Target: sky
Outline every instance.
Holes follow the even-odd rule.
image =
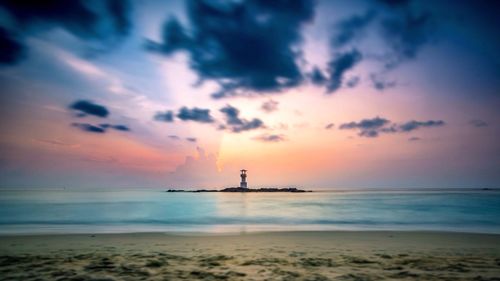
[[[500,38],[498,34],[500,5],[494,1],[467,1],[355,0],[351,1],[277,0],[180,1],[58,0],[28,1],[0,0],[0,188],[95,188],[219,188],[239,185],[239,169],[248,169],[248,187],[360,188],[498,188],[500,183]]]

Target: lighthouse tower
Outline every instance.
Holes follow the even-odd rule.
[[[240,188],[247,188],[247,184],[246,180],[247,174],[246,175],[247,170],[243,169],[241,171],[240,177],[241,176]]]

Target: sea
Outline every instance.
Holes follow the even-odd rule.
[[[65,190],[7,191],[0,191],[0,235],[87,233],[176,232],[181,233],[239,233],[269,231],[302,231],[347,230],[366,231],[375,230],[428,231],[445,231],[483,233],[500,233],[500,190],[452,190],[413,191],[399,190],[394,191],[365,190],[321,191],[302,193],[170,193],[160,190],[125,190],[87,191]]]

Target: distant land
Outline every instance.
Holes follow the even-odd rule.
[[[261,188],[255,189],[240,187],[228,187],[230,188],[225,188],[221,190],[200,189],[198,190],[184,190],[170,189],[165,192],[195,192],[193,193],[202,192],[262,192],[260,193],[267,192],[287,192],[296,193],[311,192],[313,191],[308,191],[295,188]]]

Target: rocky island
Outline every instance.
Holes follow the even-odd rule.
[[[170,189],[165,192],[192,192],[196,193],[201,192],[287,192],[296,193],[311,192],[313,191],[308,191],[295,188],[259,188],[253,189],[249,188],[246,180],[247,176],[247,170],[242,169],[240,174],[241,180],[239,187],[233,187],[225,188],[220,190],[212,189],[186,190],[180,189]]]
[[[311,192],[313,191],[308,191],[300,189],[294,188],[260,188],[256,189],[237,187],[228,187],[230,188],[225,188],[220,190],[204,189],[194,190],[172,189],[167,190],[166,192],[192,192],[196,193],[203,192],[289,192],[294,193]]]

